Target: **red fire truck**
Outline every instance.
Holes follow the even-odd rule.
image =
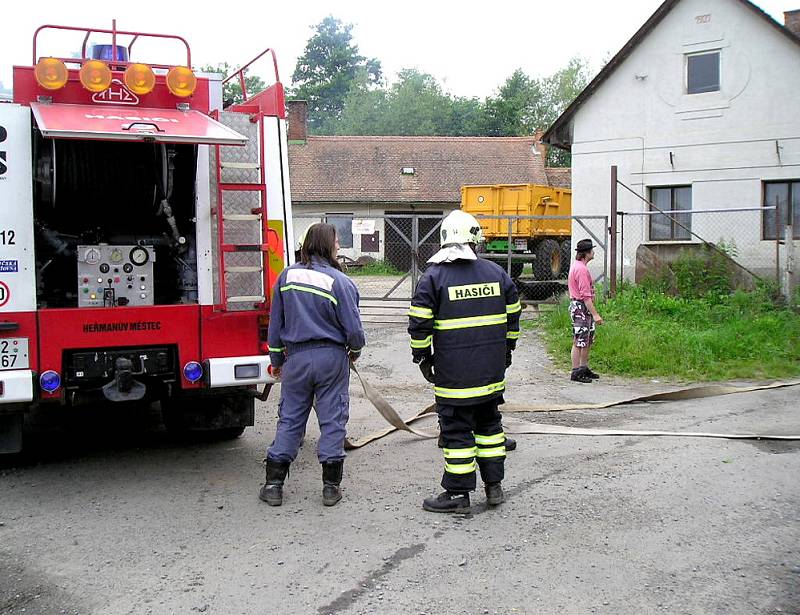
[[[276,82],[259,93],[247,94],[244,76],[247,65],[230,77],[240,81],[245,101],[223,108],[223,80],[221,75],[193,73],[190,45],[179,36],[117,30],[115,22],[111,30],[44,25],[33,36],[33,65],[13,68],[13,102],[0,103],[0,452],[19,451],[24,414],[40,404],[60,404],[67,407],[95,400],[113,404],[160,401],[165,425],[172,430],[210,430],[222,437],[236,437],[253,421],[255,388],[270,381],[266,340],[270,291],[277,276],[293,257],[288,168],[284,88],[280,83],[274,51],[266,50],[255,59],[272,60]],[[136,62],[134,53],[144,40],[170,42],[179,48],[181,65]],[[80,52],[70,57],[41,55],[39,44],[42,32],[74,35]]]

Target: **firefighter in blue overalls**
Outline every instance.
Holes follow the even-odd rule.
[[[471,214],[458,210],[447,215],[441,226],[441,250],[429,260],[431,264],[419,281],[409,312],[409,329],[413,357],[426,379],[433,383],[442,440],[445,467],[441,483],[445,491],[437,496],[424,499],[423,509],[433,512],[467,512],[470,508],[469,492],[476,490],[476,469],[480,470],[489,506],[496,506],[505,501],[501,483],[504,477],[505,446],[506,440],[498,407],[503,401],[506,368],[511,364],[511,353],[519,336],[519,319],[521,308],[516,287],[507,273],[498,264],[476,257],[475,247],[481,240],[481,226]]]
[[[281,397],[275,438],[266,454],[266,480],[259,497],[272,506],[282,505],[283,485],[291,463],[296,458],[313,404],[316,411],[321,432],[318,448],[318,457],[322,466],[323,488],[323,503],[327,506],[335,505],[341,498],[340,486],[343,474],[344,446],[349,410],[349,363],[357,359],[365,343],[365,337],[358,310],[359,294],[354,284],[342,271],[337,259],[339,245],[334,226],[320,223],[308,228],[301,250],[301,262],[291,266],[280,274],[274,289],[268,332],[268,341],[273,375],[281,380]]]

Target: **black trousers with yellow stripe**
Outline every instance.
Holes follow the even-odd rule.
[[[504,475],[505,447],[505,435],[503,431],[501,415],[497,408],[502,398],[498,397],[490,401],[468,406],[456,406],[437,404],[437,410],[442,438],[445,467],[441,484],[443,488],[449,491],[462,493],[476,490],[476,470],[480,469],[481,477],[484,483],[502,482]]]

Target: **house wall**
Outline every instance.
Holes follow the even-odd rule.
[[[610,167],[616,163],[620,180],[646,198],[651,186],[692,185],[692,210],[762,206],[763,181],[800,178],[800,118],[795,105],[800,96],[800,47],[737,0],[681,0],[577,112],[573,120],[572,179],[574,214],[608,214],[610,210]],[[760,273],[775,273],[775,242],[762,239],[761,212],[693,215],[692,229],[709,241],[734,241],[741,261]],[[685,54],[720,49],[720,92],[685,95]],[[635,247],[649,241],[648,224],[644,218],[625,218],[624,274],[633,277]],[[645,203],[620,188],[618,206],[621,211],[638,212],[647,210]],[[580,229],[575,228],[572,236],[579,238]]]

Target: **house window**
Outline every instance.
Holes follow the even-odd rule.
[[[788,208],[791,203],[793,221],[792,222],[794,239],[800,239],[800,180],[790,180],[779,182],[765,182],[763,191],[764,197],[763,207],[776,207],[776,209],[762,211],[762,233],[765,240],[776,239],[776,223],[777,225],[777,236],[784,237]]]
[[[326,215],[326,222],[334,226],[339,240],[340,248],[353,248],[353,243],[352,224],[353,218],[352,214],[337,214],[335,215]]]
[[[689,240],[691,236],[687,229],[691,229],[691,215],[687,213],[677,213],[672,215],[668,214],[656,214],[649,216],[650,222],[649,235],[651,241]],[[652,211],[674,212],[691,211],[692,197],[691,186],[673,186],[669,187],[655,187],[650,189],[650,200],[653,205]]]
[[[687,55],[687,94],[693,94],[720,91],[720,51],[713,51],[715,52]]]

